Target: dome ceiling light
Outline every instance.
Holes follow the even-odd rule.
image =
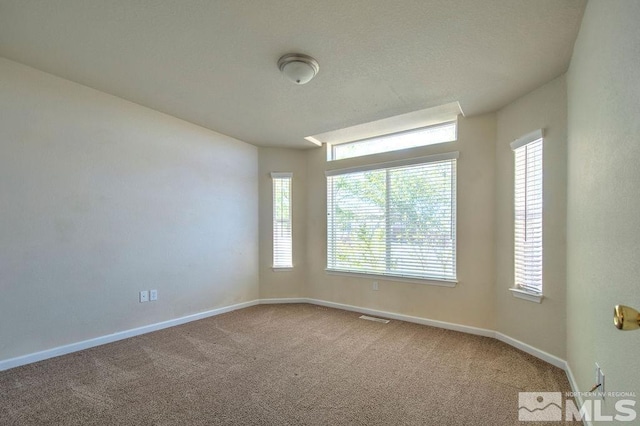
[[[287,78],[295,83],[300,85],[308,83],[319,71],[319,64],[315,59],[307,55],[296,53],[291,53],[283,56],[278,60],[278,67],[280,70]]]

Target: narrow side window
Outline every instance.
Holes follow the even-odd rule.
[[[291,194],[292,173],[273,172],[271,175],[273,182],[273,268],[293,268],[292,255],[292,229]]]
[[[543,146],[542,132],[538,131],[516,141],[512,144],[515,160],[514,207],[515,216],[514,221],[514,269],[515,289],[542,296],[543,286]]]

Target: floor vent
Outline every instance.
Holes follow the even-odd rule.
[[[390,321],[385,319],[373,317],[365,315],[362,315],[358,318],[376,322],[384,323],[386,324],[390,322]]]

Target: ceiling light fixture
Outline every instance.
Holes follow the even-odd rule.
[[[305,84],[311,80],[319,71],[319,64],[315,59],[307,55],[296,53],[291,53],[283,56],[278,60],[278,67],[283,74],[290,80],[297,84]]]

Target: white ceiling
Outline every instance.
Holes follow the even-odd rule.
[[[0,55],[254,144],[266,146],[315,147],[303,137],[456,101],[467,116],[495,110],[566,71],[586,0],[216,0],[0,0]],[[296,86],[279,74],[276,63],[281,55],[292,51],[314,56],[321,66],[318,76],[305,86]]]

